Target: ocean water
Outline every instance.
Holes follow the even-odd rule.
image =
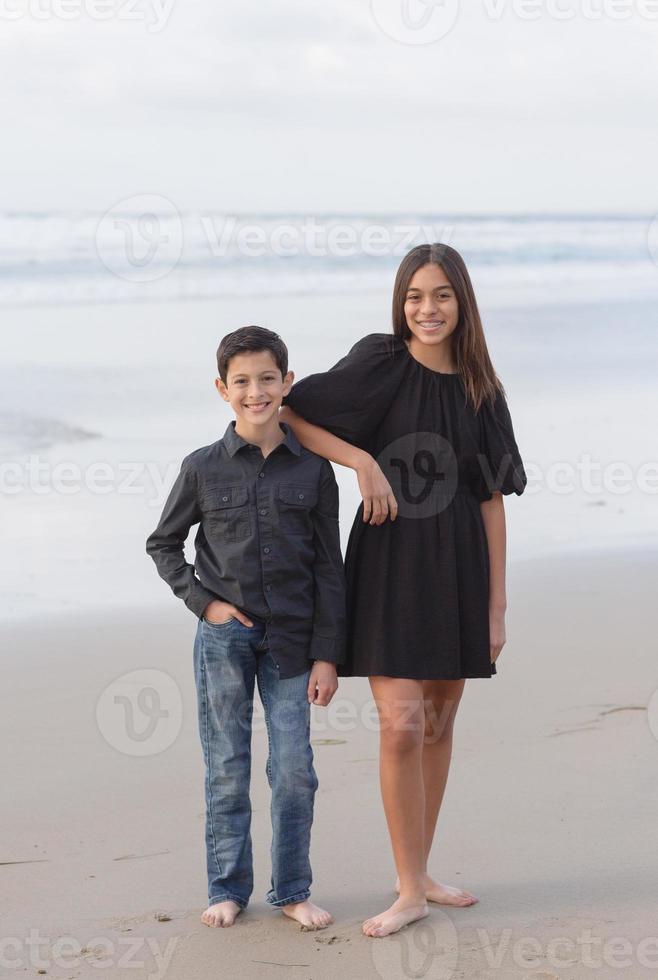
[[[156,248],[150,261],[133,249],[130,262],[98,215],[4,215],[0,221],[0,304],[3,308],[3,357],[0,367],[0,523],[5,561],[0,565],[0,617],[21,618],[38,613],[155,605],[174,601],[143,549],[184,455],[221,437],[231,416],[214,389],[214,354],[221,335],[246,323],[261,323],[284,336],[297,378],[335,363],[361,335],[390,330],[390,294],[399,254],[372,255],[373,228],[384,228],[393,243],[400,225],[439,229],[440,220],[431,216],[325,216],[326,247],[331,227],[353,228],[356,255],[322,254],[320,233],[311,241],[308,216],[239,219],[252,235],[259,222],[271,255],[256,257],[229,240],[225,257],[210,255],[201,215],[166,216],[146,229],[154,240],[163,237],[181,256],[165,275],[150,279],[168,264]],[[641,546],[658,541],[658,469],[655,424],[658,412],[658,269],[652,260],[650,222],[630,217],[572,218],[442,218],[446,238],[465,255],[476,287],[492,359],[506,387],[517,439],[530,481],[525,494],[506,498],[509,562],[549,553],[614,546]],[[344,546],[360,499],[354,473],[335,466],[341,490],[341,533]],[[296,229],[305,254],[280,255],[281,228]],[[128,232],[140,214],[117,219],[123,239]],[[211,216],[217,229],[226,216]]]
[[[504,305],[526,299],[539,291],[547,302],[559,287],[596,290],[620,274],[637,289],[653,287],[658,259],[658,228],[649,216],[502,216],[488,217],[424,214],[368,215],[330,214],[233,215],[214,212],[179,212],[169,201],[148,195],[118,205],[107,213],[0,213],[0,305],[18,305],[163,301],[235,296],[247,291],[251,296],[388,290],[399,260],[413,244],[438,240],[452,245],[462,253],[479,285]]]

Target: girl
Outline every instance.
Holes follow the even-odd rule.
[[[380,720],[380,777],[383,802],[398,876],[398,898],[387,910],[363,923],[366,936],[383,937],[427,915],[427,901],[462,907],[478,901],[470,892],[440,883],[428,874],[427,863],[449,770],[454,721],[466,678],[491,677],[505,641],[505,516],[502,494],[522,494],[527,482],[503,389],[491,363],[470,277],[460,254],[448,245],[418,245],[402,260],[393,292],[393,334],[371,334],[361,339],[331,370],[301,379],[283,401],[282,417],[307,449],[356,472],[362,499],[350,533],[346,556],[348,595],[348,661],[338,672],[343,676],[368,676]]]

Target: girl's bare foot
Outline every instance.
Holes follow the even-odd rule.
[[[201,917],[201,921],[209,927],[228,927],[233,925],[237,916],[242,910],[240,906],[231,900],[227,900],[210,906]]]
[[[427,873],[424,877],[425,883],[425,890],[426,900],[432,902],[439,904],[463,907],[477,903],[479,899],[471,893],[465,890],[441,884],[433,880]],[[399,877],[396,881],[395,890],[399,894],[400,890]]]
[[[398,898],[388,910],[364,922],[362,928],[363,933],[368,936],[380,938],[396,932],[410,923],[428,916],[428,906],[423,903],[419,904],[417,899],[409,899]]]
[[[313,930],[325,928],[334,920],[330,913],[315,905],[309,899],[298,903],[291,903],[284,906],[281,909],[283,913],[300,924],[304,929]]]

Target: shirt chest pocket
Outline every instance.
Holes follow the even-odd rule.
[[[248,538],[251,533],[251,519],[249,510],[248,491],[245,486],[230,486],[226,487],[210,487],[206,488],[201,500],[201,507],[203,515],[203,524],[208,536],[211,540],[240,541]]]
[[[313,525],[311,517],[311,511],[317,504],[318,496],[317,489],[311,486],[296,484],[279,485],[277,493],[278,503],[279,529],[284,533],[296,535],[313,535]]]

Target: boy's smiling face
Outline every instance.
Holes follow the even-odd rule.
[[[227,380],[226,384],[218,377],[215,382],[217,389],[224,400],[230,403],[237,419],[250,426],[263,426],[269,423],[273,418],[277,418],[283,397],[289,393],[294,380],[294,373],[289,370],[284,379],[272,353],[268,350],[247,352],[235,355],[230,359],[227,370]]]

